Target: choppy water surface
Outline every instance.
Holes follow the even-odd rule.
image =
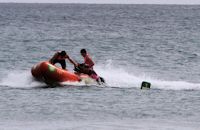
[[[199,79],[200,75],[199,69],[200,59],[200,12],[200,6],[139,5],[104,5],[38,4],[0,4],[0,94],[0,129],[5,130],[64,130],[68,129],[83,130],[113,130],[133,129],[138,130],[199,130],[200,126],[200,83]],[[107,87],[103,88],[94,86],[86,86],[81,84],[65,85],[65,87],[53,88],[42,88],[47,85],[34,81],[30,73],[31,67],[37,63],[48,59],[53,55],[55,51],[65,49],[72,58],[79,62],[84,61],[79,53],[81,48],[86,48],[96,63],[95,69],[107,82]],[[143,81],[151,82],[152,86],[150,90],[140,90],[140,86]],[[68,63],[68,68],[72,71],[72,65]]]

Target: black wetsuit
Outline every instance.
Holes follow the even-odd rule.
[[[89,76],[93,74],[96,74],[97,75],[95,71],[91,69],[89,69],[89,67],[83,63],[81,64],[80,64],[76,67],[74,69],[76,72],[81,73],[88,74]]]
[[[66,58],[61,55],[61,52],[58,52],[56,57],[53,59],[51,61],[52,64],[60,63],[62,67],[62,69],[66,69],[66,61],[65,60]]]
[[[64,59],[60,60],[56,59],[52,61],[52,64],[60,63],[62,67],[62,69],[66,69],[66,61]]]

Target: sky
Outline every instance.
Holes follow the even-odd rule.
[[[26,3],[107,3],[124,4],[200,4],[200,0],[0,0],[0,2],[9,2]]]

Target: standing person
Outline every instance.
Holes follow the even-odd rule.
[[[66,61],[65,60],[68,56],[66,52],[64,51],[59,51],[55,53],[53,57],[49,60],[50,63],[54,65],[54,64],[59,63],[61,64],[62,68],[62,69],[66,69]]]

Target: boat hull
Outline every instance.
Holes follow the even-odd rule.
[[[64,82],[80,82],[82,79],[87,78],[91,78],[87,75],[83,74],[79,75],[71,72],[67,70],[64,70],[60,68],[55,66],[48,62],[42,62],[32,67],[31,72],[34,78],[35,78],[40,81],[42,81],[48,84],[58,84]]]

